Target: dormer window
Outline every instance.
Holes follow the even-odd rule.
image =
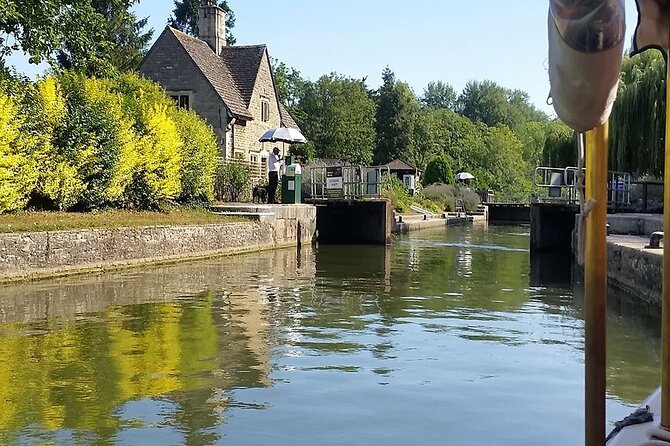
[[[261,121],[264,122],[268,122],[270,119],[270,107],[269,100],[266,98],[261,98]]]

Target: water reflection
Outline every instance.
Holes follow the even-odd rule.
[[[527,228],[475,227],[420,232],[397,240],[392,246],[320,246],[316,252],[291,250],[0,288],[0,443],[243,444],[443,444],[446,437],[456,444],[478,444],[480,438],[497,438],[496,444],[569,444],[581,441],[583,364],[582,298],[558,259],[529,259]],[[659,347],[657,310],[633,307],[628,298],[618,295],[609,303],[609,419],[618,419],[657,385]],[[540,421],[528,432],[528,410]]]

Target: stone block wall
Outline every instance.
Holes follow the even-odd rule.
[[[247,121],[245,125],[235,124],[234,146],[236,150],[240,150],[244,152],[244,159],[249,160],[251,154],[257,154],[259,163],[261,156],[267,156],[271,150],[275,145],[281,148],[281,143],[260,143],[258,140],[268,129],[280,127],[281,120],[267,53],[266,51],[261,62],[254,90],[249,106],[249,110],[254,118],[252,121]],[[261,110],[262,97],[269,101],[269,119],[266,123],[262,121]]]
[[[276,212],[254,221],[191,226],[161,226],[130,228],[94,229],[29,233],[16,233],[0,234],[0,280],[11,280],[49,275],[60,275],[77,272],[194,257],[204,257],[251,250],[269,249],[311,242],[316,229],[316,209],[312,206],[302,205],[290,206],[275,206]]]
[[[637,296],[647,302],[661,306],[662,286],[662,256],[659,251],[651,250],[642,250],[609,241],[607,250],[608,254],[608,279],[610,284],[632,295]]]

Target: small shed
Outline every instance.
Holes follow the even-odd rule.
[[[384,167],[389,167],[390,173],[396,176],[402,181],[405,188],[411,195],[416,191],[416,187],[419,183],[422,171],[415,166],[408,162],[400,159],[396,159],[384,165]]]

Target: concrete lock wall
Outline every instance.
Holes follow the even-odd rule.
[[[530,241],[531,251],[565,251],[570,252],[572,236],[572,233],[575,227],[575,215],[578,211],[578,206],[560,204],[538,203],[532,203],[530,211],[531,230]]]
[[[16,233],[0,234],[0,280],[15,280],[42,276],[57,275],[146,263],[212,256],[238,252],[296,245],[300,243],[311,243],[316,229],[316,210],[313,206],[297,205],[293,206],[277,206],[274,215],[268,215],[257,221],[246,221],[231,223],[189,226],[163,226],[128,228],[94,229],[30,233]]]
[[[369,200],[361,201],[331,200],[326,204],[317,206],[317,220],[318,240],[323,243],[372,244],[391,244],[391,235],[394,222],[392,208],[388,200]]]

